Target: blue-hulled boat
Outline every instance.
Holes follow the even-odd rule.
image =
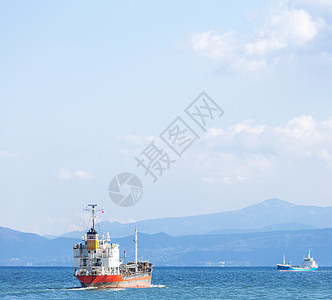
[[[285,256],[283,256],[283,264],[277,264],[277,269],[280,271],[314,271],[318,269],[318,265],[315,261],[311,256],[310,249],[308,255],[308,256],[304,258],[302,265],[303,266],[294,266],[290,264],[286,264],[285,261]]]

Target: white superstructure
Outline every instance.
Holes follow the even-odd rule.
[[[120,274],[120,266],[122,262],[120,261],[119,244],[110,242],[110,237],[108,232],[105,236],[99,237],[99,236],[95,229],[95,224],[96,220],[95,213],[97,204],[92,204],[88,207],[91,207],[93,226],[87,233],[83,235],[82,242],[74,245],[74,261],[75,275],[89,275],[87,274],[95,275],[115,275]]]
[[[307,257],[303,259],[302,267],[307,268],[318,268],[318,265],[313,258],[314,257],[311,257],[310,249],[309,248],[309,252]]]

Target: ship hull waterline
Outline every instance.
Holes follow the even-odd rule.
[[[151,275],[147,276],[127,278],[124,278],[120,275],[74,275],[81,283],[82,287],[86,287],[109,288],[149,288],[151,285]]]
[[[287,272],[301,272],[316,271],[319,269],[317,268],[304,268],[298,267],[300,268],[292,267],[278,267],[278,271]]]

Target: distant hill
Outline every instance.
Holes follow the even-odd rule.
[[[106,221],[99,223],[100,229],[105,232],[110,232],[112,236],[123,237],[132,234],[136,225],[140,232],[152,234],[162,232],[174,236],[213,233],[241,233],[261,231],[292,230],[327,228],[332,227],[332,207],[322,207],[297,205],[275,198],[250,206],[242,209],[211,214],[185,217],[163,218],[140,221],[135,223],[122,224],[118,222],[110,222]],[[80,238],[82,236],[82,232],[75,231],[60,235],[63,237]]]
[[[61,238],[57,238],[50,240],[37,234],[25,233],[7,228],[0,227],[0,265],[27,265],[31,264],[36,265],[70,265],[72,262],[72,249],[73,243],[78,239]]]
[[[331,246],[332,242],[332,228],[328,229],[317,229],[294,231],[281,231],[229,234],[213,234],[195,235],[172,237],[164,233],[150,234],[139,233],[139,258],[149,260],[158,266],[202,266],[217,265],[223,260],[227,266],[273,266],[281,261],[282,254],[286,254],[287,260],[297,264],[301,263],[303,256],[307,254],[308,249],[312,249],[312,254],[321,266],[332,266]],[[71,238],[59,238],[51,240],[34,234],[24,233],[6,228],[0,227],[0,265],[33,265],[37,266],[46,265],[73,265],[73,243],[79,241]],[[111,239],[112,242],[119,242],[121,254],[126,249],[128,260],[132,260],[134,251],[133,235],[127,237]]]
[[[291,223],[285,223],[281,224],[277,224],[261,227],[263,228],[253,229],[254,228],[248,229],[229,229],[213,230],[207,233],[210,234],[221,234],[242,233],[260,232],[281,231],[291,231],[309,229],[317,229],[316,227],[309,225],[305,224]]]
[[[217,266],[222,261],[226,263],[226,266],[274,266],[282,261],[282,255],[285,254],[287,261],[296,264],[301,264],[303,257],[307,255],[309,249],[311,249],[312,254],[321,266],[332,266],[332,257],[331,253],[332,237],[332,228],[324,229],[293,231],[259,232],[244,234],[208,235],[196,235],[176,237],[172,237],[161,233],[153,235],[139,235],[140,245],[140,253],[142,258],[148,259],[157,265],[172,266]],[[133,236],[116,240],[122,245],[128,245],[132,239]],[[133,257],[133,247],[126,249],[121,248],[121,250],[127,250],[128,256]]]

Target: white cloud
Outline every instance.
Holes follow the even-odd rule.
[[[298,47],[303,47],[315,37],[318,33],[323,24],[321,20],[314,21],[308,12],[302,9],[294,9],[290,10],[286,10],[277,15],[273,15],[264,29],[258,31],[255,37],[244,46],[246,54],[253,55],[263,56],[272,52],[291,47],[294,51]]]
[[[61,169],[55,173],[55,175],[58,179],[65,180],[70,180],[76,178],[86,180],[96,178],[93,175],[81,170],[76,170],[72,171],[65,169]]]
[[[203,182],[213,184],[219,183],[223,184],[246,183],[255,178],[269,174],[274,171],[276,163],[276,158],[272,155],[258,154],[247,152],[246,153],[235,151],[233,153],[227,152],[219,152],[214,149],[210,149],[209,151],[200,150],[200,155],[195,155],[192,161],[195,161],[195,168],[199,170],[200,173],[205,175],[202,179]]]
[[[244,149],[268,149],[273,150],[273,153],[292,155],[300,157],[314,157],[327,159],[332,151],[332,118],[326,121],[316,121],[311,115],[303,115],[292,119],[282,126],[273,127],[265,125],[258,125],[251,121],[246,121],[230,126],[224,130],[213,128],[209,130],[206,138],[207,144],[214,146],[217,144],[230,145],[235,145]],[[213,143],[208,139],[214,139]]]
[[[130,218],[108,218],[107,221],[112,222],[118,222],[123,224],[132,223],[138,222],[134,219]]]
[[[261,32],[259,37],[255,39],[250,41],[244,45],[244,53],[248,55],[254,55],[263,56],[268,53],[274,51],[285,48],[287,47],[287,43],[281,39],[276,38],[274,37],[266,36],[266,32]]]
[[[323,24],[321,20],[314,21],[311,16],[308,12],[302,9],[294,9],[285,11],[281,14],[272,17],[269,25],[269,29],[272,40],[279,40],[279,44],[303,46],[314,38],[318,33]]]
[[[278,64],[283,56],[290,57],[294,57],[294,53],[305,48],[319,33],[324,26],[324,22],[320,19],[313,19],[309,12],[303,9],[288,8],[269,16],[264,26],[258,29],[250,35],[241,38],[237,37],[233,30],[224,34],[219,34],[213,31],[207,31],[194,34],[190,40],[190,47],[194,53],[213,59],[222,61],[228,71],[253,72],[265,70],[272,66]]]
[[[293,118],[282,126],[271,126],[259,124],[255,124],[253,120],[245,121],[232,125],[225,129],[217,128],[213,128],[209,129],[206,136],[201,139],[201,144],[197,146],[194,156],[195,167],[203,176],[202,181],[206,183],[217,183],[230,184],[238,182],[246,183],[254,180],[262,179],[272,174],[283,165],[287,167],[289,163],[300,165],[301,164],[317,164],[322,168],[332,169],[332,118],[326,121],[318,121],[309,115],[304,115]]]
[[[324,10],[331,10],[332,8],[332,1],[330,0],[294,0],[294,3],[300,6],[304,6],[312,8],[315,7],[313,8]]]
[[[208,31],[199,33],[192,36],[191,41],[192,48],[195,53],[214,59],[226,58],[230,58],[234,56],[235,45],[233,44],[232,39],[234,32],[229,32],[222,35],[219,35],[212,31]]]
[[[248,73],[267,70],[266,69],[268,68],[268,64],[266,60],[264,59],[256,60],[241,58],[239,58],[231,64],[229,66],[229,70],[234,71],[236,71]]]
[[[20,156],[20,154],[16,153],[3,150],[0,150],[0,157],[9,158],[15,158]]]

